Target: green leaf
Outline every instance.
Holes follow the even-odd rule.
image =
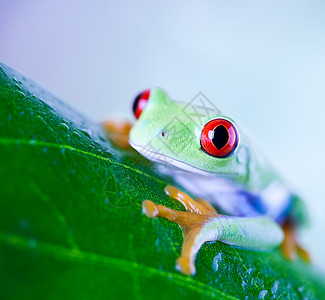
[[[162,189],[167,183],[154,174],[152,165],[133,151],[121,151],[108,143],[98,125],[92,123],[31,81],[5,65],[0,65],[0,173],[1,187],[0,210],[0,299],[32,298],[51,299],[67,298],[80,299],[98,298],[113,299],[163,299],[169,298],[204,299],[246,299],[269,298],[283,299],[324,298],[325,291],[323,278],[309,266],[300,261],[294,263],[288,262],[277,251],[267,252],[257,252],[233,248],[221,243],[205,244],[199,252],[196,262],[197,274],[193,277],[184,276],[175,270],[175,261],[181,252],[182,236],[179,226],[164,219],[149,219],[141,213],[141,203],[145,198],[181,210],[179,205],[166,196]]]

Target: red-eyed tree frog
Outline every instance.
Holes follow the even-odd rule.
[[[172,177],[179,186],[196,197],[195,200],[174,186],[166,186],[165,193],[183,204],[186,210],[185,212],[174,210],[162,205],[158,205],[149,200],[142,201],[142,212],[150,218],[162,217],[178,224],[182,228],[184,239],[181,256],[177,259],[176,268],[183,273],[191,275],[195,274],[195,257],[201,246],[208,241],[218,241],[236,246],[253,249],[264,250],[281,245],[282,253],[289,259],[293,259],[298,255],[309,261],[308,253],[297,244],[295,237],[295,227],[305,221],[305,210],[300,198],[293,194],[265,158],[259,153],[232,119],[215,110],[212,114],[198,114],[196,109],[174,101],[160,88],[154,88],[141,93],[134,99],[133,112],[137,120],[134,125],[109,122],[104,123],[104,127],[110,134],[112,140],[123,147],[129,144],[141,154],[150,160],[156,162],[158,170]]]

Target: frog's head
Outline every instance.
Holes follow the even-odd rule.
[[[212,175],[216,173],[226,176],[247,177],[247,166],[249,158],[248,146],[244,140],[240,137],[240,133],[234,121],[227,117],[220,114],[219,110],[214,110],[213,114],[208,116],[199,114],[196,107],[189,105],[183,105],[170,99],[164,91],[158,88],[144,91],[137,96],[134,102],[133,109],[134,114],[137,120],[130,133],[130,142],[131,146],[144,156],[153,161],[171,164],[185,170],[208,175]]]

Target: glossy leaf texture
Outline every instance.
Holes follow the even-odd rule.
[[[260,299],[265,298],[284,299],[325,298],[324,279],[311,266],[299,261],[291,263],[282,258],[278,251],[260,252],[237,249],[221,243],[205,244],[199,252],[196,262],[197,274],[193,277],[184,276],[175,270],[175,261],[181,252],[182,236],[179,226],[163,219],[150,220],[141,213],[141,203],[145,198],[181,210],[181,206],[165,195],[163,189],[167,182],[155,175],[153,166],[133,150],[122,151],[107,142],[99,126],[89,121],[23,75],[2,64],[0,68],[0,275],[0,299],[159,299]]]

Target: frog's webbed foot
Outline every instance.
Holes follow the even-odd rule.
[[[284,234],[284,239],[281,245],[281,251],[285,258],[289,260],[293,260],[297,259],[298,254],[303,260],[307,262],[311,262],[311,259],[309,253],[299,245],[296,239],[295,229],[295,225],[289,220],[287,220],[282,226],[282,227]]]
[[[106,134],[106,138],[110,140],[115,144],[121,148],[126,149],[130,148],[129,141],[128,143],[129,136],[129,132],[132,126],[132,125],[128,120],[121,118],[114,118],[116,119],[112,119],[105,121],[101,124],[103,129],[104,129]]]
[[[196,202],[187,195],[176,188],[171,186],[167,186],[164,191],[171,197],[182,203],[186,210],[186,212],[174,210],[162,205],[157,205],[148,199],[142,202],[142,211],[150,218],[162,217],[179,224],[183,231],[184,240],[181,255],[177,261],[176,268],[183,273],[191,275],[195,274],[195,267],[194,263],[196,255],[203,244],[208,241],[220,241],[228,244],[247,248],[263,250],[278,246],[283,241],[283,232],[280,226],[273,220],[265,216],[255,217],[241,217],[225,216],[217,213],[215,209],[206,201],[199,199]]]
[[[209,202],[201,199],[195,201],[186,194],[176,188],[168,185],[165,189],[166,194],[183,204],[187,212],[177,211],[162,205],[157,205],[149,200],[142,201],[142,211],[150,218],[161,217],[165,218],[178,224],[182,228],[184,239],[181,255],[177,261],[176,268],[185,274],[192,275],[195,273],[195,267],[194,262],[197,253],[205,241],[211,241],[215,240],[213,227],[203,225],[209,223],[219,215]]]

